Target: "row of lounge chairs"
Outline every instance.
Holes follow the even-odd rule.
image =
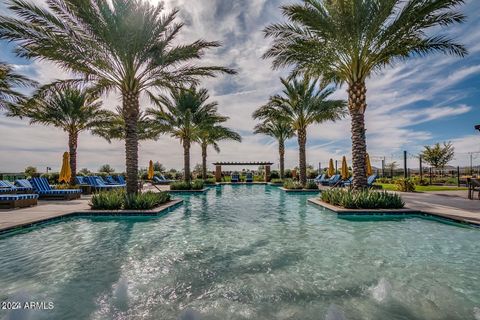
[[[314,179],[314,182],[320,185],[332,187],[349,187],[352,185],[353,181],[353,176],[346,180],[341,180],[341,175],[337,174],[329,178],[324,174],[321,174]],[[372,175],[368,177],[367,181],[368,187],[372,187],[375,182],[377,178],[377,175]]]
[[[245,175],[245,182],[248,183],[253,183],[254,179],[253,174],[252,172],[247,172]],[[231,183],[239,183],[240,181],[240,174],[238,173],[232,173],[231,178]]]
[[[123,188],[127,185],[123,176],[117,176],[116,179],[111,176],[107,176],[104,180],[101,176],[78,176],[74,179],[78,185],[82,187],[90,187],[94,191],[100,191],[116,189]]]

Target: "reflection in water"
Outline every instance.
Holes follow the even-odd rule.
[[[339,219],[332,213],[307,204],[308,194],[287,194],[269,186],[216,186],[204,195],[182,195],[186,203],[161,218],[99,219],[78,219],[62,222],[0,240],[0,289],[0,301],[19,299],[53,301],[56,309],[32,313],[0,311],[0,319],[193,319],[253,319],[257,320],[276,319],[474,319],[479,317],[480,285],[478,279],[479,231],[417,219],[355,222]]]

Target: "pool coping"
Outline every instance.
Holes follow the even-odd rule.
[[[363,217],[372,216],[406,216],[426,218],[435,218],[463,225],[471,226],[476,228],[480,228],[480,223],[457,216],[445,214],[446,215],[441,214],[406,208],[400,209],[348,209],[335,206],[314,198],[311,198],[306,201],[311,204],[325,208],[335,213],[339,216],[365,216]]]
[[[79,210],[71,212],[67,212],[63,214],[59,214],[53,217],[36,219],[15,225],[0,228],[0,235],[3,235],[15,232],[49,223],[68,219],[74,217],[119,217],[123,216],[128,217],[149,217],[160,216],[160,215],[171,211],[182,204],[185,201],[182,199],[173,199],[151,210]]]
[[[290,193],[318,193],[322,191],[319,188],[318,190],[312,189],[288,189],[283,187],[279,187],[279,189],[285,192]]]

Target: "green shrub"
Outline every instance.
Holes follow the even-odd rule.
[[[73,189],[80,189],[80,186],[76,185],[64,184],[59,184],[54,186],[54,189],[58,190]]]
[[[122,209],[139,210],[149,210],[169,201],[170,201],[170,194],[163,192],[158,193],[150,192],[140,193],[128,196],[124,190],[113,190],[111,191],[105,191],[97,193],[93,195],[90,203],[91,209],[98,210],[118,210]]]
[[[399,179],[395,181],[396,190],[398,191],[405,192],[414,192],[415,190],[415,183],[410,179]]]
[[[283,184],[284,181],[283,180],[278,178],[279,179],[275,178],[277,179],[271,179],[271,180],[270,182],[274,184]]]
[[[300,182],[289,179],[288,179],[284,181],[283,187],[286,189],[294,189],[296,190],[303,189],[303,185]]]
[[[377,181],[377,183],[384,184],[391,184],[393,183],[393,179],[384,177],[380,178],[378,178]]]
[[[205,180],[204,179],[204,184],[209,184],[209,185],[217,183],[215,182],[217,181],[213,178],[209,178]]]
[[[374,191],[368,190],[358,191],[339,189],[329,189],[331,190],[322,191],[321,196],[321,200],[327,203],[349,209],[399,209],[403,208],[405,204],[399,195],[386,192],[387,191]]]
[[[200,190],[204,188],[204,182],[201,180],[196,180],[191,183],[188,183],[184,181],[175,182],[170,184],[170,189],[173,190]]]
[[[318,185],[313,181],[307,181],[306,186],[305,184],[305,189],[313,190],[318,189]]]

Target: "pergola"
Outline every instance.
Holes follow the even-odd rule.
[[[265,182],[269,182],[270,181],[270,177],[271,167],[273,164],[272,162],[258,162],[256,161],[252,162],[220,162],[212,163],[216,166],[215,175],[216,182],[221,182],[222,165],[223,166],[265,166]]]

